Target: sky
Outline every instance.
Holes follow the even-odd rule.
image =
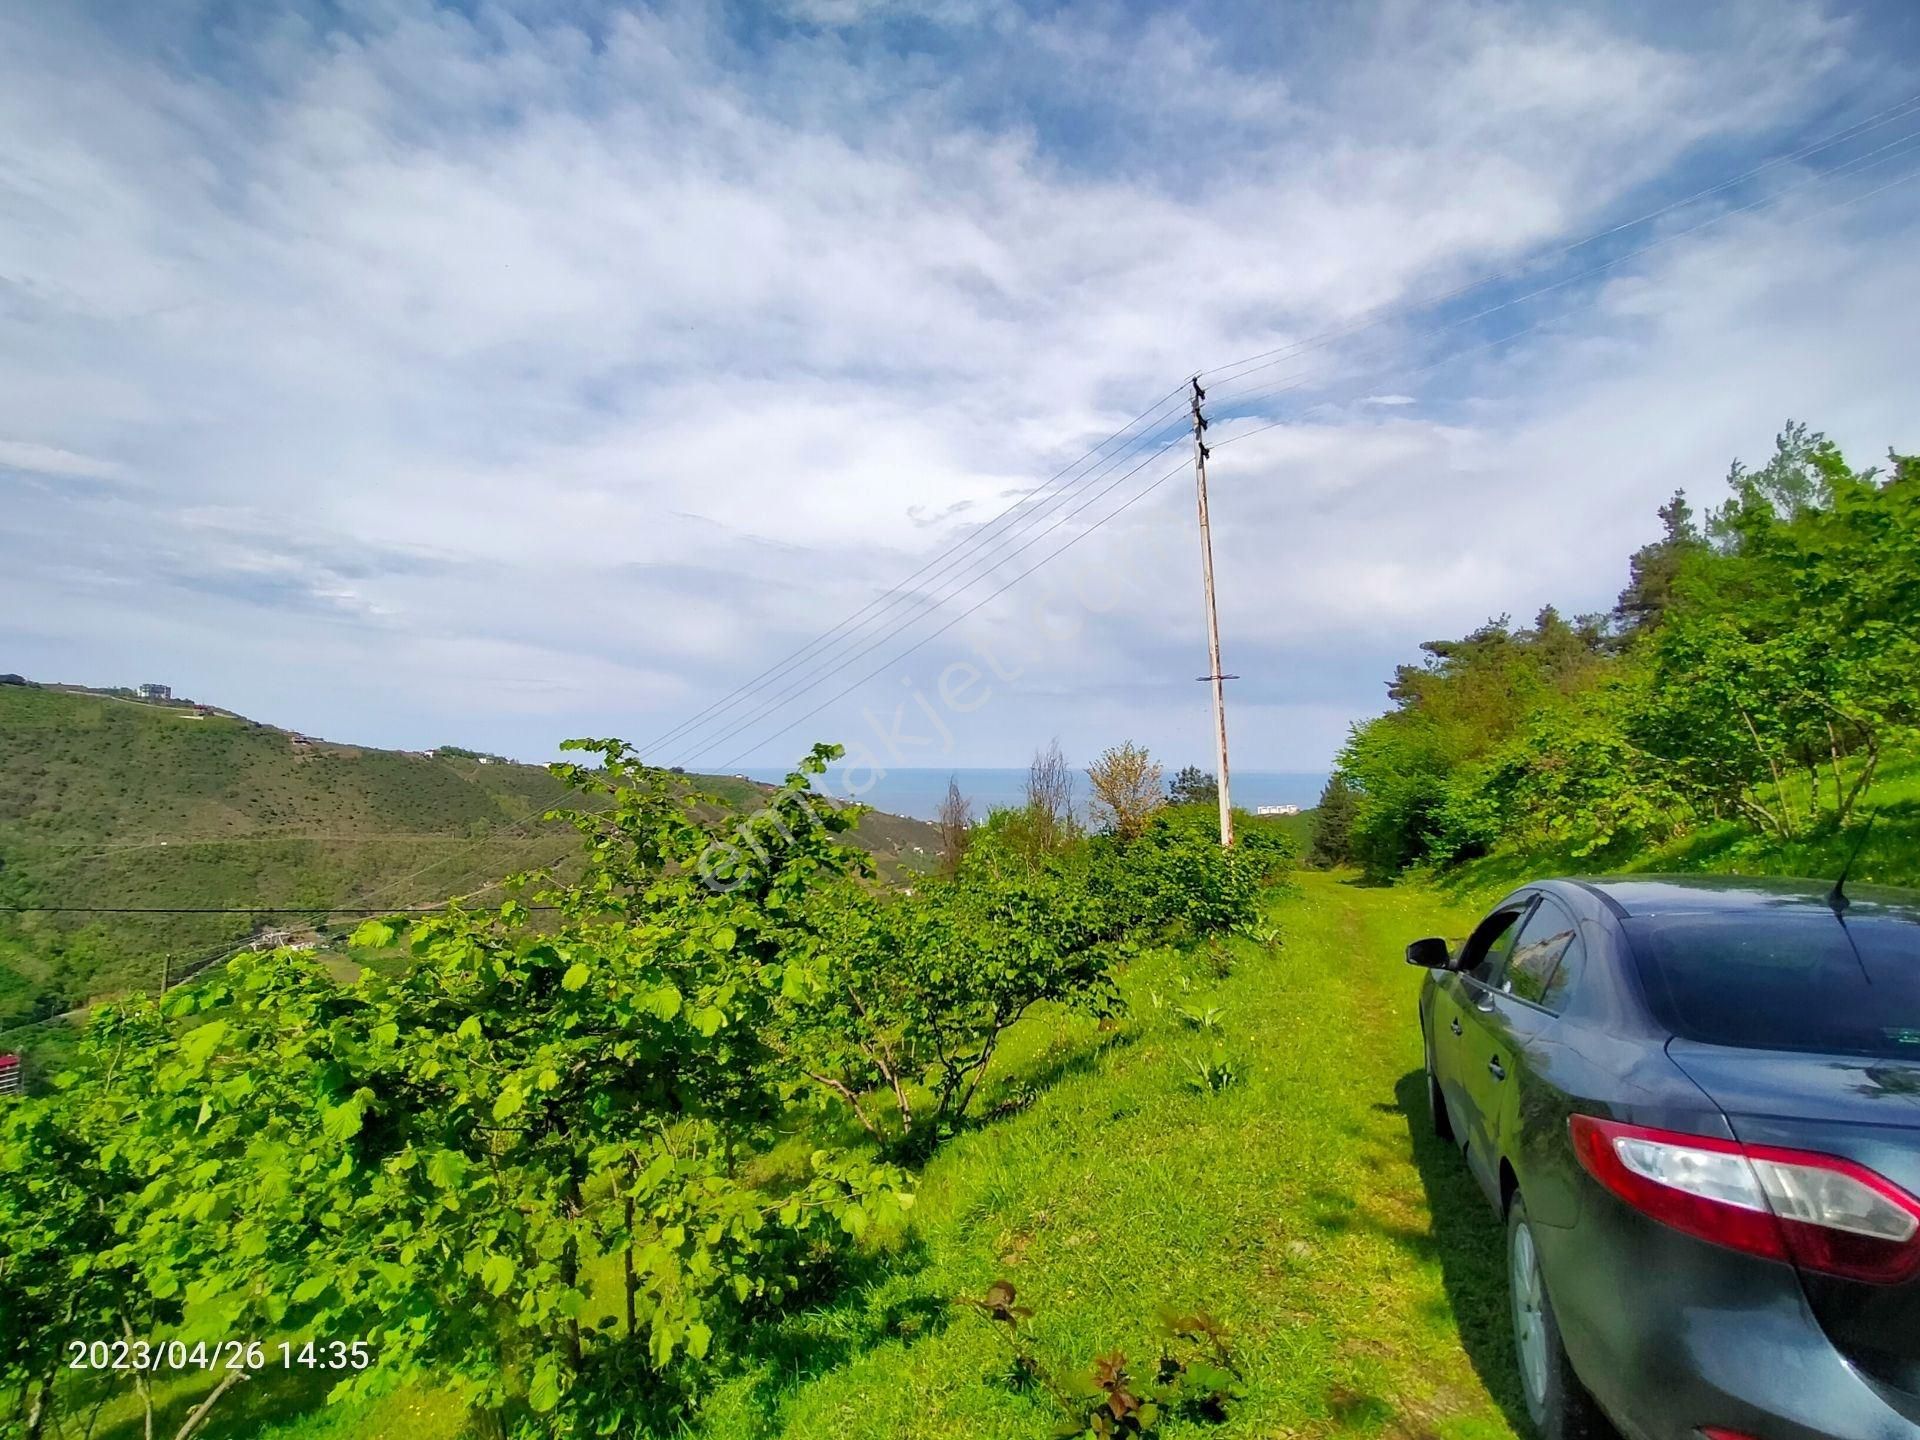
[[[1213,752],[1186,380],[1208,388],[1211,523],[1235,766],[1320,771],[1419,644],[1503,615],[1605,610],[1675,487],[1709,504],[1736,456],[1758,465],[1790,417],[1828,432],[1859,465],[1920,447],[1912,298],[1920,285],[1920,108],[1920,15],[1908,3],[1526,4],[1441,0],[1188,6],[845,0],[749,5],[46,5],[0,0],[0,670],[95,685],[149,682],[324,737],[415,749],[447,742],[542,761],[569,735],[622,735],[655,761],[724,771],[783,764],[826,739],[869,767],[1018,765],[1054,736],[1075,763],[1130,738],[1177,767]]]

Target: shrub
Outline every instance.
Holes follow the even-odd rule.
[[[1202,805],[1163,808],[1130,845],[1113,836],[1096,837],[1088,842],[1094,889],[1109,904],[1116,928],[1153,934],[1171,929],[1198,936],[1249,930],[1257,918],[1260,884],[1281,865],[1288,850],[1283,836],[1277,845],[1264,838],[1250,847],[1221,848],[1217,833],[1217,816]]]
[[[1088,769],[1094,817],[1123,842],[1137,838],[1145,829],[1155,811],[1166,802],[1161,787],[1162,768],[1145,749],[1129,742],[1107,749]]]

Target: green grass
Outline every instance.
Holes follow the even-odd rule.
[[[958,1301],[1005,1277],[1035,1309],[1034,1342],[1046,1366],[1064,1372],[1117,1348],[1147,1366],[1157,1353],[1153,1317],[1162,1306],[1207,1309],[1228,1325],[1249,1392],[1225,1423],[1175,1422],[1168,1437],[1376,1436],[1394,1440],[1513,1440],[1521,1412],[1513,1382],[1499,1229],[1457,1156],[1428,1130],[1415,1002],[1421,976],[1399,958],[1408,937],[1465,930],[1470,914],[1421,887],[1364,888],[1334,874],[1308,874],[1268,906],[1283,943],[1150,952],[1122,980],[1131,1014],[1110,1027],[1052,1010],[1015,1027],[977,1124],[939,1151],[924,1171],[907,1243],[866,1259],[840,1289],[811,1308],[760,1328],[688,1433],[701,1440],[1043,1440],[1059,1417],[1045,1396],[1012,1384],[1003,1338]],[[457,1435],[461,1418],[449,1398],[414,1388],[369,1406],[325,1407],[316,1386],[274,1377],[210,1433],[284,1440],[430,1440]],[[1237,1083],[1205,1095],[1186,1084],[1187,1060],[1212,1056],[1219,1045],[1235,1065]],[[102,1417],[101,1440],[133,1440],[138,1408],[124,1395]],[[205,1387],[189,1381],[169,1392],[167,1419]],[[1219,1011],[1217,1029],[1194,1027],[1181,1011]]]
[[[1038,1089],[1025,1110],[982,1125],[945,1148],[924,1172],[912,1245],[833,1302],[764,1332],[745,1368],[713,1397],[696,1432],[705,1440],[933,1440],[1047,1436],[1058,1416],[1045,1398],[1010,1385],[1005,1344],[987,1323],[952,1302],[1005,1277],[1034,1308],[1036,1347],[1048,1368],[1067,1370],[1117,1348],[1147,1366],[1157,1352],[1152,1318],[1163,1305],[1208,1309],[1229,1326],[1250,1394],[1224,1425],[1176,1424],[1168,1435],[1375,1435],[1467,1440],[1514,1435],[1499,1230],[1456,1158],[1427,1134],[1415,1001],[1419,976],[1399,961],[1407,937],[1465,926],[1466,916],[1418,890],[1364,890],[1327,875],[1306,875],[1299,896],[1274,901],[1283,948],[1235,943],[1232,974],[1219,979],[1204,954],[1158,953],[1135,964],[1124,981],[1134,1016],[1109,1033],[1059,1014],[1028,1021],[988,1104]],[[1211,1096],[1186,1085],[1184,1060],[1208,1055],[1222,1042],[1240,1081]],[[1176,1013],[1178,1005],[1222,1011],[1220,1031],[1195,1029]]]

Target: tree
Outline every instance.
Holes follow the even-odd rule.
[[[940,808],[938,823],[941,839],[941,861],[943,870],[950,875],[958,870],[965,850],[972,821],[971,806],[959,788],[956,776],[950,776],[948,790]]]
[[[784,986],[776,1041],[808,1079],[844,1104],[864,1129],[885,1144],[922,1155],[967,1112],[995,1056],[1002,1033],[1038,1001],[1050,1001],[1104,1016],[1118,1003],[1112,972],[1120,943],[1137,921],[1136,907],[1120,903],[1094,879],[1087,840],[1037,854],[1032,847],[1027,811],[1001,810],[973,829],[955,875],[917,882],[907,893],[850,885],[819,895],[814,920],[820,938],[802,984]]]
[[[1036,751],[1026,782],[1026,808],[1031,844],[1039,853],[1057,849],[1074,835],[1076,828],[1073,812],[1073,775],[1056,737],[1045,750]]]
[[[111,1120],[69,1094],[59,1093],[0,1104],[0,1397],[12,1396],[18,1431],[0,1419],[0,1433],[35,1440],[57,1422],[55,1381],[73,1342],[150,1335],[157,1324],[177,1318],[177,1304],[154,1297],[122,1250],[113,1226],[138,1195],[143,1182],[120,1151],[121,1136]],[[156,1028],[141,1034],[119,1033],[114,1048],[150,1044],[165,1035]]]
[[[583,856],[564,881],[549,871],[515,878],[498,907],[368,922],[355,942],[380,949],[404,940],[411,963],[390,977],[373,968],[343,987],[312,956],[287,950],[240,959],[215,980],[174,990],[163,1003],[104,1008],[88,1035],[98,1060],[68,1102],[105,1134],[132,1184],[105,1211],[115,1234],[88,1259],[137,1271],[124,1292],[185,1307],[187,1339],[284,1333],[365,1338],[380,1364],[338,1377],[337,1395],[366,1395],[421,1376],[451,1388],[497,1433],[533,1437],[650,1433],[683,1406],[709,1358],[807,1273],[874,1225],[895,1225],[910,1198],[901,1173],[862,1154],[821,1147],[797,1173],[758,1175],[749,1167],[808,1080],[779,1042],[778,1011],[789,996],[814,994],[828,969],[821,894],[865,879],[866,858],[838,841],[862,811],[833,805],[808,785],[836,752],[819,746],[764,809],[740,821],[614,742],[574,742],[601,763],[554,767],[585,803],[556,815],[581,833]],[[85,1221],[49,1191],[48,1221],[21,1223],[0,1206],[0,1247]],[[617,1276],[613,1305],[593,1290],[593,1276]]]
[[[1218,805],[1218,784],[1215,775],[1189,764],[1178,772],[1168,786],[1168,801],[1174,805],[1188,804]]]
[[[1686,559],[1705,545],[1683,490],[1676,490],[1670,500],[1657,511],[1664,527],[1661,539],[1640,548],[1629,560],[1629,584],[1621,591],[1610,617],[1615,631],[1630,640],[1658,624],[1672,602],[1675,582]]]
[[[1789,422],[1761,470],[1732,466],[1729,497],[1698,526],[1681,491],[1660,509],[1663,537],[1638,551],[1607,630],[1586,616],[1570,624],[1546,606],[1527,630],[1497,619],[1459,640],[1427,643],[1425,663],[1399,667],[1388,690],[1394,709],[1354,729],[1338,765],[1354,796],[1348,849],[1370,874],[1384,877],[1412,864],[1456,862],[1501,847],[1549,846],[1576,855],[1677,837],[1691,824],[1735,819],[1779,840],[1850,821],[1891,745],[1920,737],[1920,533],[1920,476],[1911,457],[1890,456],[1890,475],[1850,469],[1836,445],[1803,424]]]
[[[1165,803],[1161,785],[1162,770],[1145,749],[1129,742],[1107,749],[1088,769],[1094,816],[1124,842],[1139,837],[1159,806]]]
[[[1336,770],[1326,782],[1314,812],[1308,862],[1318,867],[1327,868],[1349,864],[1352,860],[1351,832],[1356,805],[1356,797],[1344,774]]]
[[[1732,498],[1707,514],[1706,534],[1722,552],[1738,552],[1750,541],[1755,530],[1775,521],[1792,522],[1809,511],[1827,507],[1831,500],[1830,482],[1838,450],[1823,433],[1810,432],[1805,424],[1789,420],[1776,439],[1775,453],[1760,471],[1751,471],[1735,460],[1726,481]]]

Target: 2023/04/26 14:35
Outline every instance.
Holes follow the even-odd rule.
[[[374,1362],[371,1345],[365,1340],[287,1340],[271,1342],[235,1340],[189,1343],[181,1340],[151,1341],[136,1339],[69,1343],[66,1365],[71,1370],[149,1371],[224,1370],[254,1371],[274,1366],[290,1369],[356,1371],[367,1370]]]

